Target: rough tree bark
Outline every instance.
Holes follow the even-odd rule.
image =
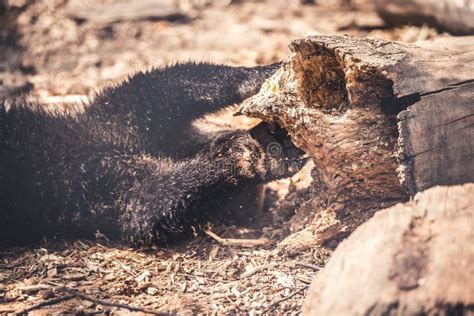
[[[474,89],[474,38],[444,38],[431,42],[423,42],[415,46],[372,39],[360,39],[352,37],[318,36],[293,41],[290,45],[290,55],[276,74],[265,83],[258,95],[246,101],[240,109],[241,113],[279,124],[288,130],[294,142],[314,158],[315,166],[314,198],[298,213],[308,217],[311,224],[298,233],[291,235],[279,245],[290,251],[299,251],[308,247],[317,246],[348,235],[352,230],[373,215],[375,211],[404,200],[419,191],[438,184],[454,184],[474,181],[474,107],[471,101]]]
[[[430,1],[422,0],[376,0],[376,8],[380,16],[388,23],[392,25],[409,24],[413,24],[417,25],[426,24],[445,30],[454,34],[461,34],[470,35],[474,34],[474,0],[434,0]]]
[[[363,224],[346,240],[339,245],[324,269],[319,272],[313,281],[303,307],[303,315],[472,315],[474,311],[474,252],[474,184],[466,184],[461,186],[437,187],[417,194],[413,201],[378,212],[368,222]]]

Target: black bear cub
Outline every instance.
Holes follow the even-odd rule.
[[[236,131],[204,144],[193,137],[192,121],[205,114],[240,101],[257,92],[263,81],[275,71],[277,64],[257,67],[233,67],[203,63],[185,63],[135,74],[120,84],[110,87],[93,97],[83,113],[53,113],[45,111],[38,105],[20,98],[8,105],[0,105],[0,243],[28,243],[37,241],[42,237],[92,237],[97,230],[111,237],[120,236],[136,245],[175,240],[209,218],[211,204],[218,208],[220,201],[235,193],[242,186],[269,180],[285,173],[275,173],[269,166],[299,154],[289,141],[285,133],[263,123],[248,131]],[[280,147],[277,155],[269,154],[266,148],[271,145]]]

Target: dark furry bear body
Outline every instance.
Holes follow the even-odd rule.
[[[98,230],[109,236],[120,236],[136,245],[171,240],[203,222],[208,216],[208,201],[231,194],[242,185],[259,182],[268,178],[270,160],[282,157],[270,157],[264,150],[270,142],[280,142],[284,148],[284,138],[269,132],[267,126],[261,124],[249,132],[235,132],[204,145],[192,137],[191,122],[196,118],[230,104],[238,102],[255,93],[266,78],[276,70],[276,65],[249,68],[187,63],[135,74],[123,83],[106,89],[92,99],[84,112],[76,115],[54,114],[45,111],[38,105],[18,99],[7,109],[5,105],[0,107],[0,239],[2,243],[10,242],[17,243],[36,241],[43,237],[91,237]]]

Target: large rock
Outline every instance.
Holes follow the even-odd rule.
[[[390,208],[377,212],[372,219],[357,228],[351,236],[340,244],[325,267],[314,279],[303,308],[303,315],[415,315],[425,314],[436,315],[453,314],[458,315],[474,313],[474,183],[449,187],[436,187],[417,194],[412,202],[396,205]]]

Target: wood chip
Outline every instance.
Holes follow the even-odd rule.
[[[269,239],[264,237],[257,239],[240,239],[222,238],[217,235],[211,231],[209,230],[205,230],[205,233],[209,236],[214,239],[221,244],[225,246],[231,246],[251,248],[258,247],[267,246],[271,244],[273,242]]]
[[[241,275],[241,279],[249,277],[256,273],[260,272],[260,271],[272,268],[278,265],[275,263],[269,263],[271,264],[267,264],[255,267],[249,270]]]

